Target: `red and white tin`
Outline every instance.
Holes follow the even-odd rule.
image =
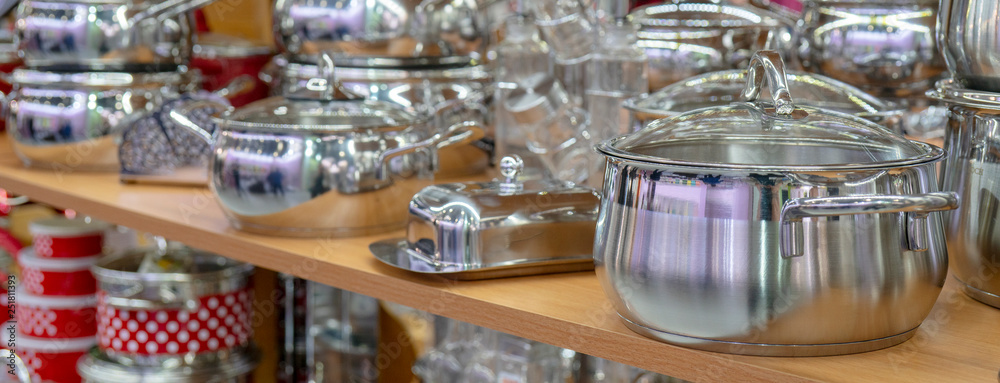
[[[86,257],[57,259],[53,258],[41,258],[36,256],[32,247],[27,247],[20,252],[17,260],[21,271],[21,287],[27,294],[54,296],[69,296],[92,295],[96,293],[96,281],[90,269],[98,260],[98,256]]]
[[[251,344],[252,292],[248,277],[253,272],[253,266],[213,254],[182,248],[158,251],[134,251],[116,257],[103,259],[92,269],[99,282],[98,305],[98,348],[116,362],[133,365],[162,365],[166,359],[178,359],[188,363],[195,361],[210,363],[221,361],[245,351]]]
[[[77,219],[70,219],[63,217],[55,217],[32,222],[28,227],[33,239],[36,256],[46,258],[85,257],[101,254],[102,250],[104,233],[109,225],[100,222]]]
[[[97,302],[97,296],[72,297],[55,297],[37,296],[23,293],[18,295],[16,301],[17,307],[15,316],[17,321],[16,327],[19,334],[38,338],[57,339],[93,337],[97,334],[96,306]]]
[[[15,353],[19,355],[35,381],[46,382],[73,383],[82,381],[75,367],[79,359],[85,355],[89,349],[95,345],[96,339],[92,337],[67,339],[42,339],[25,336],[19,336],[14,349]]]

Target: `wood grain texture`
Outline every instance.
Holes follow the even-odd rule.
[[[267,268],[517,335],[693,381],[729,381],[796,382],[801,381],[996,382],[1000,361],[1000,311],[974,301],[959,292],[950,278],[933,311],[912,340],[889,349],[847,356],[800,358],[748,357],[697,351],[660,343],[631,332],[620,322],[592,272],[586,272],[468,282],[457,282],[409,274],[380,264],[368,251],[369,242],[404,235],[400,232],[361,238],[339,239],[290,239],[246,234],[231,229],[209,191],[195,188],[119,184],[116,174],[93,174],[24,169],[8,148],[0,139],[0,186],[40,201],[159,235]]]

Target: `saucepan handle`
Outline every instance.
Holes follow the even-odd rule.
[[[225,110],[233,109],[231,106],[216,101],[208,100],[193,100],[195,101],[185,102],[169,111],[166,115],[172,122],[196,134],[197,136],[210,145],[214,145],[214,138],[210,132],[192,121],[188,117],[194,110],[209,107]]]
[[[928,247],[928,234],[926,230],[926,218],[930,212],[953,210],[958,207],[959,199],[955,192],[933,192],[924,194],[910,195],[873,195],[803,198],[792,199],[785,203],[781,212],[780,248],[782,257],[793,257],[803,255],[803,218],[866,214],[906,213],[907,248],[911,251],[925,251]]]
[[[467,121],[454,124],[443,132],[434,135],[427,139],[416,143],[387,150],[381,154],[378,161],[380,165],[376,171],[376,175],[377,179],[383,180],[387,179],[388,162],[393,158],[425,149],[441,149],[446,147],[470,143],[483,137],[484,133],[481,123],[472,121]]]

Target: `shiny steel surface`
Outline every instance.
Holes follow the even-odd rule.
[[[825,75],[875,93],[884,92],[897,93],[905,89],[923,92],[944,72],[945,66],[937,47],[935,34],[938,0],[877,0],[869,1],[847,0],[809,0],[804,3],[802,20],[799,25],[798,57],[801,65],[808,71]]]
[[[745,67],[753,53],[765,47],[770,31],[791,27],[778,16],[757,8],[725,4],[714,4],[707,1],[687,0],[677,2],[639,7],[632,11],[633,22],[639,26],[637,45],[646,51],[649,61],[649,90],[654,91],[670,84],[692,76],[709,72]]]
[[[604,289],[628,327],[647,336],[689,347],[729,353],[782,356],[812,356],[861,352],[887,347],[908,339],[933,307],[947,273],[947,255],[941,214],[935,211],[956,207],[955,193],[937,193],[936,164],[944,156],[940,149],[912,143],[869,122],[807,108],[781,108],[778,101],[773,109],[760,102],[751,110],[744,104],[700,110],[654,123],[638,133],[606,141],[597,147],[608,159],[594,248],[597,275]],[[776,99],[792,100],[780,80],[783,76],[774,53],[761,52],[752,61],[754,75],[743,94],[752,100],[767,77]],[[746,110],[754,117],[748,123],[730,110]],[[715,112],[720,120],[709,121]]]
[[[1000,309],[1000,275],[1000,240],[998,236],[997,220],[1000,215],[1000,157],[1000,133],[997,129],[1000,125],[1000,108],[987,109],[967,104],[952,104],[949,108],[949,116],[944,143],[948,153],[943,169],[942,189],[958,192],[963,204],[951,215],[946,227],[951,265],[954,276],[962,282],[963,290],[975,299]]]
[[[126,73],[75,73],[61,74],[28,70],[16,70],[13,76],[14,90],[9,97],[8,133],[11,137],[15,152],[26,165],[60,171],[119,171],[116,140],[125,126],[161,104],[187,90],[195,83],[189,74],[175,73],[130,74]]]
[[[501,174],[505,179],[487,183],[458,183],[433,185],[418,192],[409,203],[409,220],[406,238],[377,242],[370,247],[378,259],[393,266],[416,272],[466,280],[585,270],[592,269],[593,235],[599,198],[593,189],[558,181],[536,181],[522,182],[517,179],[525,163],[518,157],[506,157],[500,161]]]
[[[186,12],[210,3],[215,0],[107,1],[90,1],[68,2],[26,0],[18,7],[15,40],[27,66],[35,68],[58,67],[62,69],[136,71],[148,64],[169,65],[186,65],[191,57],[192,42],[191,37],[194,33],[194,22]]]
[[[938,17],[938,42],[948,68],[952,76],[964,87],[977,90],[1000,92],[1000,20],[997,16],[1000,12],[1000,2],[993,0],[942,0],[940,4],[941,8]]]
[[[174,361],[155,366],[137,366],[114,360],[101,352],[95,347],[80,359],[76,367],[84,382],[91,383],[114,383],[118,382],[165,383],[207,382],[218,383],[247,383],[252,382],[252,373],[260,360],[260,353],[254,348],[247,348],[244,353],[235,355],[231,359],[207,365],[199,365],[193,366],[184,362],[178,363]]]
[[[489,35],[487,16],[482,7],[491,2],[479,2],[472,0],[279,0],[275,2],[274,19],[275,36],[280,47],[298,60],[310,62],[321,52],[332,52],[357,56],[390,57],[467,56],[482,58]]]
[[[746,78],[744,70],[726,70],[692,77],[667,86],[651,94],[626,100],[623,106],[631,112],[632,130],[637,130],[657,119],[672,117],[696,109],[713,106],[723,106],[739,100],[739,96],[745,86]],[[796,104],[855,115],[881,125],[892,131],[901,132],[903,116],[907,110],[902,106],[884,101],[848,84],[821,75],[791,71],[786,73],[789,91],[796,96]],[[765,98],[771,96],[765,93]]]

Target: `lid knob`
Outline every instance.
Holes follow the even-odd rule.
[[[776,113],[785,116],[792,115],[795,110],[795,106],[789,93],[783,62],[779,53],[775,51],[761,50],[754,54],[750,62],[747,74],[747,82],[741,96],[748,102],[754,102],[759,98],[762,86],[766,77],[772,97]]]
[[[323,100],[338,100],[357,99],[362,97],[355,93],[346,89],[336,78],[336,67],[332,55],[328,52],[322,52],[317,63],[317,68],[318,76],[309,80],[306,85],[306,89],[316,93],[316,98]]]
[[[500,173],[504,178],[499,187],[501,194],[508,194],[515,193],[523,189],[523,185],[517,180],[518,176],[523,172],[524,166],[524,161],[519,155],[510,155],[502,158],[499,163]]]

